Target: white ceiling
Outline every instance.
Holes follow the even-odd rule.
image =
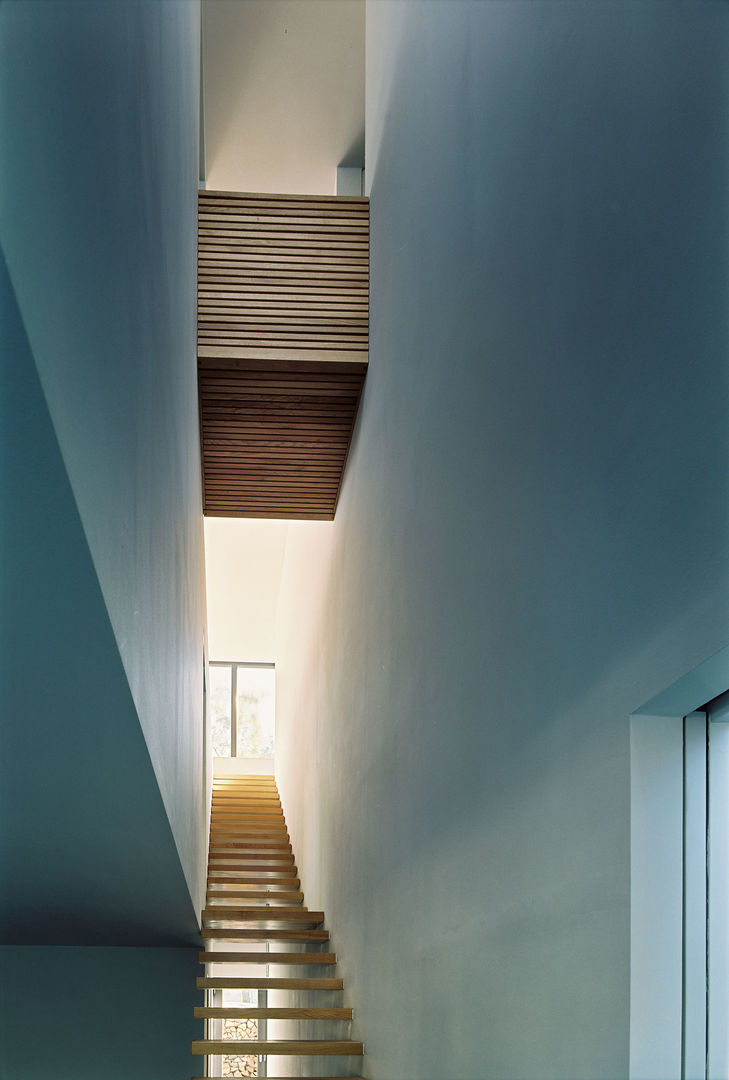
[[[208,189],[313,194],[334,194],[338,164],[364,165],[364,89],[365,15],[364,0],[203,0],[203,73],[205,125],[206,183]]]

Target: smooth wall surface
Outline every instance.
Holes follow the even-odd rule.
[[[174,945],[197,941],[196,915],[66,470],[5,265],[0,257],[0,306],[3,358],[0,368],[0,503],[4,509],[0,534],[0,684],[3,702],[0,741],[0,943]]]
[[[0,1073],[5,1080],[43,1080],[48,1076],[74,1077],[80,1080],[127,1080],[131,1076],[143,1080],[176,1080],[193,1072],[195,1059],[190,1054],[190,1041],[202,1037],[202,1022],[193,1020],[193,1007],[202,1003],[202,993],[194,989],[198,967],[195,949],[79,948],[0,947],[0,968],[4,977],[0,989]]]
[[[217,661],[271,662],[275,654],[275,621],[288,523],[284,520],[259,520],[207,517],[205,521],[205,548],[209,659]]]
[[[367,8],[367,179],[372,201],[370,369],[336,522],[326,539],[297,522],[290,526],[279,617],[277,772],[308,904],[326,911],[367,1052],[367,1077],[466,1080],[611,1080],[629,1075],[630,915],[630,713],[728,642],[728,592],[727,161],[727,69],[729,10],[723,4],[670,2],[376,3]]]
[[[62,0],[52,3],[11,2],[0,9],[0,139],[2,146],[0,236],[14,292],[122,664],[191,895],[199,907],[204,866],[204,821],[202,782],[202,688],[204,593],[195,353],[196,217],[198,146],[200,8],[197,2]],[[89,633],[81,611],[70,607],[65,632],[82,654]],[[48,498],[42,484],[34,491],[39,507]],[[107,709],[98,716],[99,725],[115,722]],[[82,701],[88,692],[81,681],[75,690]],[[73,772],[71,752],[65,765]],[[32,639],[18,647],[34,648]]]

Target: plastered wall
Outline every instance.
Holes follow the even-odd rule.
[[[130,721],[127,698],[100,710],[96,724],[140,727],[193,904],[200,908],[204,867],[204,818],[202,780],[202,676],[204,611],[203,552],[195,357],[196,218],[199,106],[199,4],[64,0],[48,4],[10,1],[0,10],[0,134],[3,146],[0,209],[0,236],[13,295],[32,358],[27,368],[39,382],[50,422],[71,491],[90,565],[113,633],[109,664],[120,664],[135,715]],[[82,605],[68,607],[63,633],[82,659],[98,643]],[[74,784],[73,709],[91,705],[82,677],[59,705],[69,732],[64,766]],[[40,604],[47,567],[40,563],[27,602]],[[32,492],[37,511],[51,500],[42,482]],[[32,636],[13,645],[27,653],[39,645]],[[18,508],[18,537],[24,527]],[[135,806],[133,785],[127,800]]]
[[[309,906],[325,908],[367,1053],[367,1077],[415,1080],[609,1080],[628,1076],[630,957],[630,713],[728,643],[726,219],[728,8],[713,3],[413,3],[376,0],[367,6],[367,181],[371,197],[370,368],[337,517],[328,531],[291,523],[279,606],[277,772]]]
[[[190,1041],[202,1037],[202,1023],[192,1018],[194,1005],[202,1003],[202,993],[194,989],[197,961],[195,949],[169,948],[49,948],[31,947],[0,947],[0,961],[4,977],[0,990],[0,1071],[5,1080],[40,1080],[49,1075],[73,1076],[81,1080],[122,1080],[131,1075],[142,1080],[174,1080],[195,1070],[194,1060],[190,1055]]]

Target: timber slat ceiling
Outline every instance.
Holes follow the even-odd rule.
[[[198,303],[198,368],[203,466],[204,513],[220,516],[333,519],[367,365],[368,347],[369,205],[365,198],[258,195],[203,191],[199,196]]]

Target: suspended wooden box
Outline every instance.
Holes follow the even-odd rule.
[[[271,518],[333,519],[368,360],[369,203],[366,198],[260,195],[201,191],[199,197],[198,306],[198,369],[202,444],[204,512],[208,515]]]

